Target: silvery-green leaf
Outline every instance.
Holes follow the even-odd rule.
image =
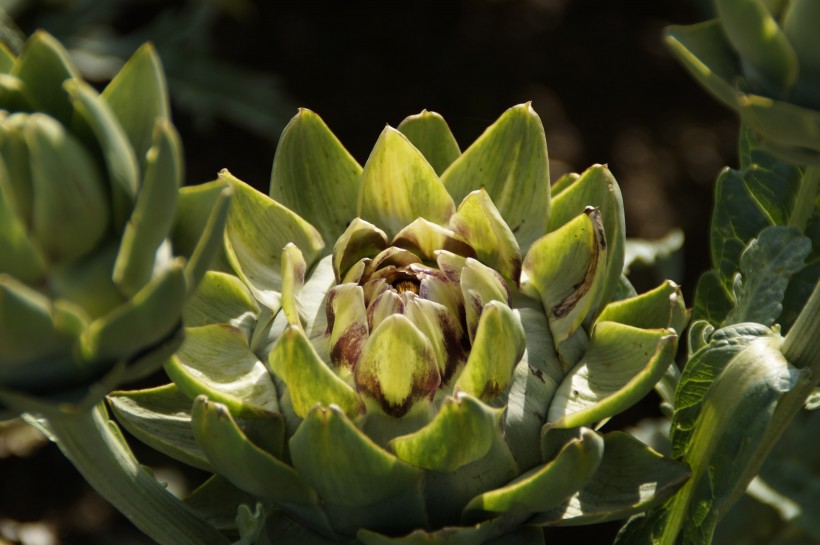
[[[742,61],[745,75],[754,84],[773,94],[787,93],[797,80],[799,68],[796,53],[774,16],[762,1],[716,0],[715,6],[727,39],[738,53]]]
[[[277,392],[266,367],[249,348],[245,333],[226,323],[187,328],[185,342],[171,361],[166,364],[165,370],[180,390],[191,399],[201,394],[228,407],[234,414],[257,413],[264,411],[270,413],[278,413]]]
[[[107,399],[120,424],[130,433],[151,447],[175,459],[192,466],[208,471],[213,470],[204,453],[197,443],[191,428],[191,400],[180,392],[172,383],[165,386],[144,390],[115,392],[109,395]]]
[[[731,107],[737,107],[736,88],[734,82],[741,72],[739,61],[736,54],[727,40],[720,21],[716,19],[693,25],[669,27],[666,32],[666,41],[672,51],[697,80],[722,102]]]
[[[275,313],[280,307],[281,288],[280,263],[282,249],[289,243],[293,243],[301,250],[308,267],[312,266],[324,247],[321,235],[313,226],[290,210],[223,170],[219,177],[234,188],[225,234],[226,251],[230,262],[239,276],[248,286],[260,302],[268,307]]]
[[[673,359],[677,343],[677,337],[672,329],[641,329],[614,322],[600,322],[595,325],[590,340],[590,346],[580,361],[570,372],[559,387],[550,407],[548,420],[553,427],[568,428],[592,424],[622,412],[645,396],[661,378]]]
[[[419,150],[434,169],[437,175],[441,175],[452,162],[460,156],[461,152],[456,141],[443,117],[437,113],[424,110],[418,114],[409,116],[398,125],[397,130],[404,134],[413,145]]]
[[[484,189],[470,192],[460,204],[456,213],[451,217],[450,224],[455,231],[462,235],[469,245],[474,248],[477,259],[497,271],[507,279],[517,284],[520,278],[522,257],[517,240],[488,195]]]
[[[37,31],[27,41],[24,49],[11,71],[11,75],[16,76],[24,83],[27,95],[33,100],[36,111],[46,112],[66,126],[70,124],[72,113],[71,103],[62,91],[62,85],[64,81],[78,77],[78,73],[70,60],[68,53],[56,39],[44,31]]]
[[[510,108],[473,143],[442,175],[444,185],[456,201],[461,201],[473,190],[484,188],[517,239],[522,252],[526,251],[532,243],[546,232],[550,214],[550,195],[547,145],[541,120],[530,105],[526,103]]]
[[[381,134],[364,167],[359,192],[357,215],[385,230],[389,237],[395,236],[402,228],[420,217],[441,225],[446,225],[455,210],[455,204],[433,169],[420,152],[398,131],[388,126]]]
[[[29,157],[29,152],[24,133],[30,114],[17,112],[9,115],[0,115],[0,152],[5,169],[3,188],[7,202],[12,212],[16,214],[23,225],[30,229],[32,218],[33,190],[31,176],[31,163]]]
[[[791,103],[772,99],[767,97],[750,94],[740,96],[738,101],[740,118],[760,136],[761,147],[789,162],[802,165],[820,165],[820,112]]]
[[[130,215],[134,200],[139,188],[139,164],[125,132],[108,105],[92,87],[76,78],[65,82],[64,87],[72,101],[75,112],[74,123],[81,126],[80,133],[90,132],[100,149],[106,165],[110,185],[114,228],[118,233],[122,230]]]
[[[465,394],[457,394],[456,397],[448,397],[441,406],[435,418],[426,426],[417,432],[395,438],[388,443],[388,449],[395,453],[398,458],[423,469],[441,472],[452,472],[485,456],[492,446],[493,440],[498,431],[498,425],[502,410],[489,407],[473,397]]]
[[[152,145],[144,157],[144,175],[134,208],[124,230],[117,260],[113,273],[114,281],[124,294],[133,295],[149,281],[154,271],[156,252],[171,230],[179,188],[183,180],[181,143],[177,134],[172,125],[166,120],[159,120],[154,126]]]
[[[466,364],[455,384],[455,391],[463,391],[484,400],[491,400],[504,390],[512,379],[513,372],[524,352],[526,340],[520,321],[506,304],[496,301],[491,301],[484,307]]]
[[[740,257],[740,275],[736,277],[734,293],[735,306],[728,315],[724,323],[729,324],[745,322],[755,322],[770,326],[781,313],[783,299],[790,277],[802,268],[804,260],[811,250],[811,241],[800,233],[796,227],[772,226],[760,232],[757,238],[752,241]]]
[[[578,491],[560,505],[536,516],[532,523],[549,526],[571,526],[592,524],[624,518],[660,504],[669,498],[689,476],[688,466],[684,463],[665,458],[628,434],[621,432],[614,432],[604,435],[604,448],[603,459],[594,476]]]
[[[156,121],[160,119],[169,122],[169,112],[170,108],[167,88],[161,62],[153,46],[147,42],[134,53],[104,90],[101,97],[109,106],[123,128],[134,151],[138,164],[143,164],[155,138],[154,134]]]
[[[16,57],[9,49],[5,44],[0,44],[0,73],[5,74],[9,73],[13,67],[17,59]]]
[[[652,240],[633,238],[626,239],[623,274],[628,275],[632,267],[637,264],[644,267],[657,267],[662,270],[665,261],[681,250],[684,243],[684,232],[679,229],[673,229],[661,238]]]
[[[318,115],[303,107],[285,128],[279,141],[274,159],[269,192],[270,197],[309,221],[315,226],[326,243],[337,239],[347,226],[349,221],[356,216],[357,196],[362,168],[347,151]]]
[[[354,417],[361,413],[364,407],[357,393],[341,379],[321,360],[300,328],[289,326],[282,334],[270,353],[268,360],[272,372],[287,385],[290,395],[290,402],[295,413],[304,419],[316,404],[326,407],[333,405],[338,407],[350,417]]]
[[[605,165],[594,165],[585,171],[558,195],[553,198],[549,227],[550,233],[569,222],[590,207],[594,207],[598,209],[603,227],[603,238],[606,248],[606,272],[602,281],[600,299],[601,305],[610,300],[620,281],[621,274],[624,270],[624,262],[626,250],[624,208],[620,189],[614,177]]]

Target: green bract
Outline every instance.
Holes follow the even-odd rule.
[[[228,204],[224,197],[214,209],[212,223],[185,257],[167,239],[172,227],[183,166],[180,143],[168,116],[168,98],[159,60],[150,44],[138,50],[101,95],[79,78],[63,47],[42,31],[31,38],[18,58],[0,45],[0,403],[25,409],[22,398],[53,397],[61,401],[97,401],[118,383],[142,376],[157,368],[180,345],[182,307],[217,250]]]
[[[755,133],[765,149],[791,162],[802,165],[820,165],[820,32],[820,3],[815,0],[715,0],[719,18],[695,25],[671,27],[668,32],[668,42],[683,63],[704,86],[717,98],[738,112],[741,118]]]
[[[276,543],[490,543],[541,543],[541,526],[591,523],[629,516],[667,498],[689,475],[686,466],[664,458],[624,433],[598,433],[600,425],[647,394],[669,368],[687,315],[678,287],[671,282],[638,296],[623,276],[624,224],[620,190],[607,168],[599,165],[558,181],[551,196],[546,142],[539,118],[527,103],[510,109],[462,154],[442,117],[425,111],[383,131],[362,169],[315,114],[302,109],[284,132],[275,156],[269,198],[224,171],[219,180],[235,189],[224,239],[224,252],[186,307],[186,343],[166,368],[174,383],[154,390],[113,393],[111,403],[122,424],[143,441],[176,458],[215,474],[188,502],[215,525],[233,532],[238,505],[240,529],[247,538],[256,502],[262,506],[256,517]],[[183,190],[180,233],[195,232],[201,207],[208,208],[214,189],[209,184]]]

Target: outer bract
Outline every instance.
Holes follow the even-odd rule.
[[[820,165],[820,32],[820,3],[814,0],[714,0],[719,18],[691,26],[670,27],[667,39],[672,49],[687,68],[714,96],[739,113],[741,118],[756,134],[762,147],[783,159],[799,165]]]
[[[214,208],[211,224],[184,255],[169,242],[183,170],[180,142],[168,116],[168,98],[159,60],[150,44],[139,49],[101,95],[79,78],[64,49],[50,36],[39,31],[28,42],[18,58],[0,45],[0,408],[11,405],[16,411],[38,410],[35,399],[92,405],[119,383],[146,375],[161,365],[182,342],[182,306],[215,254],[228,209],[225,195]]]
[[[623,210],[618,186],[606,167],[598,165],[558,182],[551,196],[544,132],[538,115],[526,104],[509,109],[463,155],[441,116],[425,111],[383,131],[362,169],[315,114],[302,109],[284,131],[274,162],[269,198],[223,171],[219,179],[235,189],[224,240],[224,251],[186,308],[187,338],[167,370],[174,383],[153,390],[115,393],[109,399],[122,424],[140,439],[174,457],[215,474],[188,502],[216,525],[235,532],[237,507],[242,535],[264,528],[275,543],[504,543],[541,543],[541,526],[590,523],[626,517],[665,499],[687,478],[687,467],[660,456],[626,434],[596,432],[600,425],[647,394],[670,366],[687,314],[677,286],[670,282],[638,297],[621,274],[624,256]],[[207,185],[184,191],[191,212],[211,191]]]

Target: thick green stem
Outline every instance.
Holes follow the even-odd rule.
[[[789,224],[798,227],[801,231],[805,231],[806,225],[814,210],[816,200],[818,185],[820,182],[820,167],[814,166],[808,166],[800,182],[800,187],[796,196],[793,210],[789,220]]]
[[[43,427],[57,443],[63,452],[91,485],[147,535],[162,545],[228,545],[229,541],[214,528],[205,522],[173,495],[148,472],[142,468],[128,447],[115,425],[109,420],[104,407],[101,403],[90,411],[60,415],[50,415]]]

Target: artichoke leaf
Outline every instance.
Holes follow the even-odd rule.
[[[158,120],[154,127],[153,144],[146,154],[143,181],[137,197],[134,209],[125,227],[113,274],[114,281],[124,294],[131,296],[149,282],[155,268],[155,254],[162,243],[170,233],[180,185],[183,177],[182,166],[181,143],[170,121]]]
[[[752,94],[743,94],[738,97],[738,111],[744,123],[760,135],[762,147],[767,150],[769,142],[776,143],[776,148],[770,149],[777,156],[776,150],[794,148],[805,153],[814,159],[810,161],[793,161],[799,164],[820,164],[820,112],[790,103]],[[786,161],[793,162],[786,156]]]
[[[287,385],[293,410],[300,418],[305,418],[313,407],[318,404],[325,407],[335,405],[351,418],[359,415],[364,410],[364,405],[356,392],[334,373],[321,359],[300,328],[290,325],[284,331],[270,353],[268,360],[271,371]]]
[[[398,458],[415,466],[428,470],[442,472],[452,472],[485,456],[492,446],[494,437],[498,432],[502,410],[489,407],[470,395],[464,393],[460,393],[445,400],[435,418],[426,426],[417,432],[392,439],[388,444],[388,449],[395,453]]]
[[[253,504],[258,501],[258,497],[238,488],[225,478],[218,475],[213,475],[192,492],[189,496],[183,500],[186,505],[191,508],[202,518],[221,531],[234,531],[236,527],[236,516],[238,507],[243,504]]]
[[[185,341],[179,351],[165,366],[165,370],[181,391],[191,399],[203,394],[212,400],[225,405],[236,415],[247,415],[274,414],[279,412],[276,389],[266,367],[249,348],[247,336],[240,330],[226,323],[187,328]]]
[[[214,263],[218,258],[225,259],[224,246],[224,232],[228,217],[229,207],[233,193],[232,189],[228,187],[220,190],[215,196],[216,198],[206,217],[204,225],[194,246],[185,267],[186,286],[189,295],[195,290],[205,273]],[[224,268],[229,270],[229,266],[225,263]],[[217,263],[215,268],[220,268]]]
[[[114,229],[118,233],[122,231],[131,213],[139,187],[140,171],[136,156],[124,130],[107,104],[91,86],[77,79],[67,80],[63,85],[73,103],[75,114],[73,121],[81,135],[90,131],[93,135],[93,140],[100,149],[106,164],[111,193]]]
[[[248,288],[235,276],[227,273],[216,271],[208,271],[184,307],[183,318],[187,327],[195,327],[223,323],[227,323],[244,331],[248,337],[260,310],[256,302]]]
[[[363,169],[358,201],[357,216],[384,229],[389,237],[393,237],[405,226],[421,216],[439,225],[446,225],[455,210],[455,204],[433,169],[423,156],[402,133],[388,126],[382,132]]]
[[[258,300],[275,314],[281,306],[281,296],[282,280],[280,272],[281,251],[289,243],[293,243],[301,250],[307,267],[311,267],[320,255],[324,245],[321,235],[312,225],[290,210],[231,175],[226,169],[220,172],[220,178],[232,186],[234,190],[225,232],[226,251],[229,261],[240,278],[247,284]]]
[[[0,74],[8,74],[12,69],[17,60],[17,57],[10,50],[5,44],[0,44]]]
[[[600,300],[602,304],[610,300],[617,289],[624,266],[626,249],[624,207],[620,189],[613,175],[606,165],[593,165],[585,171],[570,185],[558,195],[553,198],[549,229],[550,233],[572,220],[591,206],[599,209],[606,249],[606,272],[602,282]]]
[[[29,116],[23,128],[24,139],[27,146],[30,165],[32,195],[36,195],[32,203],[32,217],[31,234],[50,261],[57,263],[73,261],[90,253],[107,235],[109,224],[109,209],[103,180],[95,162],[78,140],[53,118],[38,113]]]
[[[270,499],[283,507],[291,516],[308,524],[332,532],[328,523],[318,504],[316,492],[305,483],[300,474],[291,467],[257,446],[246,436],[225,406],[217,402],[210,401],[203,395],[194,400],[192,415],[192,429],[197,440],[218,473],[239,488],[257,497]]]
[[[430,531],[418,529],[406,535],[395,537],[382,535],[367,529],[362,529],[357,532],[357,538],[365,545],[483,545],[489,540],[503,535],[520,526],[526,517],[518,515],[505,515],[467,526],[447,526],[438,530]]]
[[[101,97],[108,105],[125,131],[139,164],[143,164],[149,150],[156,142],[155,125],[159,119],[170,125],[169,111],[170,107],[167,87],[161,62],[153,45],[146,43],[136,51],[102,92]]]
[[[180,392],[175,385],[169,384],[164,386],[144,390],[112,392],[107,398],[110,406],[120,424],[130,433],[149,446],[179,461],[206,471],[213,471],[207,457],[195,439],[191,426],[191,400]]]
[[[604,452],[604,439],[594,431],[587,429],[582,429],[578,438],[570,440],[553,459],[544,465],[528,471],[504,487],[477,496],[465,507],[465,517],[469,519],[487,512],[504,513],[539,513],[559,505],[586,484],[594,475],[601,463]]]
[[[686,308],[680,287],[674,281],[666,280],[656,288],[635,296],[619,301],[609,303],[596,318],[596,323],[607,321],[617,322],[639,328],[647,329],[668,328],[674,329],[677,335],[681,336],[689,320],[689,313]]]
[[[0,274],[0,330],[3,334],[0,350],[0,385],[25,388],[29,382],[46,385],[53,380],[54,385],[86,371],[68,356],[87,324],[88,319],[80,309],[68,303],[51,301],[43,295],[12,277]]]
[[[365,306],[363,288],[356,284],[348,283],[335,286],[330,289],[326,302],[328,327],[330,334],[330,357],[333,364],[352,371],[359,360],[369,335],[368,315]]]
[[[303,478],[312,485],[326,502],[352,507],[370,505],[408,491],[415,491],[420,499],[423,472],[400,460],[374,443],[365,435],[335,406],[326,407],[316,406],[310,411],[297,431],[291,438],[289,444],[294,467]],[[407,509],[414,507],[408,503]],[[345,445],[341,450],[338,445]]]
[[[668,499],[689,477],[689,469],[686,464],[663,457],[630,435],[620,432],[604,434],[604,455],[596,473],[584,486],[560,505],[535,516],[531,523],[548,526],[570,526],[592,524],[624,518],[660,504]]]
[[[0,273],[8,274],[27,283],[35,283],[45,272],[46,265],[44,257],[38,247],[30,238],[22,218],[15,213],[15,204],[9,174],[2,159],[0,159]]]
[[[536,241],[523,260],[522,291],[528,296],[539,297],[548,316],[551,330],[556,346],[572,336],[597,306],[605,276],[607,245],[599,211],[588,207],[582,214]]]
[[[523,253],[532,243],[546,232],[550,213],[550,191],[547,146],[542,123],[529,102],[508,109],[442,174],[442,182],[455,200],[460,202],[476,187],[483,187],[516,237]]]
[[[359,218],[355,218],[340,237],[336,240],[333,250],[333,267],[337,284],[341,280],[352,266],[363,258],[375,256],[388,247],[386,234],[376,226]]]
[[[439,176],[460,156],[461,152],[457,142],[444,118],[438,113],[423,110],[418,114],[408,116],[397,126],[397,130],[404,134],[413,145],[423,154],[425,158]]]
[[[526,346],[525,334],[519,319],[507,305],[493,300],[484,307],[478,326],[473,345],[464,368],[455,383],[455,391],[462,391],[486,401],[491,400],[506,389],[512,379],[513,371],[521,359]]]
[[[130,299],[109,313],[93,321],[82,336],[82,352],[85,358],[91,361],[117,360],[131,357],[140,350],[169,336],[180,326],[180,318],[186,295],[186,290],[182,258],[175,258],[164,271],[156,276]]]
[[[286,317],[289,324],[297,327],[302,328],[302,320],[297,298],[304,285],[306,269],[306,264],[303,256],[299,248],[290,242],[282,249],[281,260],[282,294],[282,310]]]
[[[436,251],[443,250],[467,257],[475,257],[475,251],[460,235],[450,229],[421,218],[417,219],[399,231],[393,239],[392,246],[407,249],[427,261],[435,261]]]
[[[318,115],[303,107],[285,128],[278,143],[274,159],[270,183],[269,196],[312,223],[325,241],[336,240],[345,229],[350,219],[356,216],[357,198],[362,168],[342,145]]]
[[[549,427],[568,428],[592,424],[617,414],[631,406],[645,396],[663,376],[673,359],[677,345],[677,337],[672,329],[641,329],[614,322],[599,322],[593,330],[588,350],[559,386],[549,410]]]
[[[45,112],[67,126],[71,123],[73,109],[71,103],[63,93],[59,92],[65,80],[78,78],[79,74],[73,65],[67,52],[55,38],[43,31],[37,31],[27,41],[23,52],[17,59],[10,73],[22,81],[28,95],[33,102],[34,110]]]
[[[498,272],[506,279],[517,285],[520,279],[522,260],[521,252],[515,236],[484,189],[470,192],[460,204],[455,214],[451,217],[450,226],[465,239],[470,246],[475,249],[475,258]]]

